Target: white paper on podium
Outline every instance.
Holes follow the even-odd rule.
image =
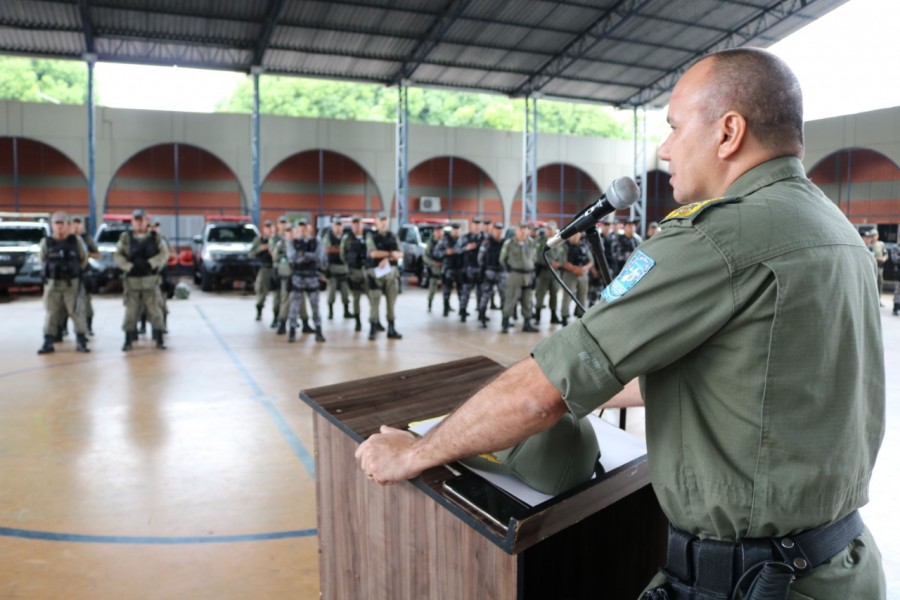
[[[377,278],[382,278],[390,274],[392,269],[392,264],[388,263],[384,266],[376,266],[374,269],[374,273]]]
[[[595,430],[601,453],[600,461],[607,473],[647,453],[644,440],[623,431],[590,413],[587,418]],[[542,493],[530,487],[514,476],[495,473],[462,465],[489,481],[494,485],[519,499],[530,506],[535,506],[554,497]],[[409,430],[421,436],[429,431],[447,416],[443,415],[438,417],[409,424]]]

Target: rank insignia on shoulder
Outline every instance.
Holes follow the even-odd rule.
[[[663,222],[673,219],[691,219],[708,207],[729,202],[734,202],[740,198],[733,196],[724,196],[710,199],[681,206],[668,214],[663,220]]]
[[[655,265],[655,261],[641,250],[637,250],[632,255],[621,272],[601,293],[601,297],[608,303],[620,298],[633,288]]]

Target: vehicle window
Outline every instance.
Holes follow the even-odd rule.
[[[45,235],[45,231],[43,228],[31,227],[8,227],[6,228],[0,228],[0,244],[8,246],[37,244]]]
[[[257,234],[252,228],[246,228],[242,226],[235,226],[231,227],[214,227],[209,231],[208,241],[220,243],[252,243]]]
[[[103,243],[106,244],[112,243],[113,244],[117,243],[121,235],[126,229],[112,228],[106,228],[99,232],[96,242],[99,244]]]

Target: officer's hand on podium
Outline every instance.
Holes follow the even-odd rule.
[[[382,485],[389,484],[414,478],[421,474],[423,468],[418,467],[414,464],[412,448],[417,438],[410,432],[382,425],[379,433],[373,434],[358,447],[355,454],[361,469],[367,477]]]

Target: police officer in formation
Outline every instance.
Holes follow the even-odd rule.
[[[499,292],[500,297],[504,299],[506,292],[506,272],[500,261],[500,257],[503,245],[503,223],[497,222],[492,225],[479,250],[478,261],[482,276],[481,291],[479,302],[478,318],[482,328],[486,328],[488,319],[487,312],[491,299],[493,298],[495,289]]]
[[[444,233],[450,227],[441,228],[434,228],[423,252],[423,261],[428,283],[428,312],[431,312],[434,297],[436,293],[440,278],[441,268],[441,261],[435,257],[434,253],[437,245],[443,237]]]
[[[457,242],[456,250],[460,258],[461,268],[460,277],[462,286],[459,293],[460,307],[459,315],[461,322],[465,322],[468,315],[468,304],[472,289],[476,290],[476,306],[480,306],[480,296],[481,270],[478,263],[479,249],[483,240],[480,218],[472,218],[470,231],[461,236]]]
[[[273,296],[273,320],[271,324],[271,328],[279,328],[282,334],[284,331],[282,324],[282,279],[286,276],[281,273],[287,273],[286,277],[290,277],[289,268],[286,264],[283,268],[280,258],[283,253],[285,234],[288,225],[286,216],[280,216],[268,243],[269,251],[272,256],[273,268],[272,286],[274,291]],[[284,317],[286,320],[286,311]]]
[[[517,301],[521,301],[523,321],[522,332],[535,332],[539,331],[531,323],[534,278],[535,274],[535,248],[530,238],[530,232],[528,223],[521,222],[515,230],[515,237],[511,238],[504,243],[501,251],[500,264],[507,270],[506,291],[503,309],[502,326],[501,333],[509,333],[510,323]]]
[[[123,325],[125,340],[122,351],[132,350],[132,344],[137,338],[137,322],[142,310],[147,313],[153,328],[153,336],[157,349],[165,349],[164,340],[164,321],[160,305],[160,294],[158,272],[166,263],[168,256],[168,250],[161,236],[149,230],[149,223],[143,209],[136,209],[132,215],[132,228],[122,233],[118,241],[114,257],[117,265],[124,272],[123,290],[126,310]]]
[[[353,306],[353,311],[352,315],[355,320],[355,331],[361,331],[360,298],[364,295],[369,298],[368,276],[365,271],[366,259],[366,242],[362,223],[360,217],[354,216],[351,220],[351,230],[345,233],[340,242],[340,255],[341,259],[348,269],[348,285],[352,296]]]
[[[353,314],[349,310],[349,295],[348,268],[340,255],[340,245],[344,230],[340,215],[335,215],[332,220],[331,226],[323,238],[323,245],[327,261],[328,299],[328,320],[334,319],[333,306],[336,299],[336,293],[339,288],[343,306],[345,319],[353,318]]]
[[[88,257],[96,260],[100,258],[100,252],[95,240],[84,228],[84,223],[81,217],[74,214],[71,218],[72,233],[81,238],[85,245]],[[94,313],[90,291],[86,285],[82,284],[84,308],[85,309],[86,327],[88,335],[93,336],[94,334],[92,327]]]
[[[290,303],[289,314],[290,326],[288,336],[288,342],[295,342],[296,336],[297,322],[304,296],[308,299],[312,313],[316,342],[322,342],[326,341],[322,333],[319,305],[319,272],[320,256],[317,238],[309,233],[309,227],[306,220],[300,219],[292,238],[286,245],[286,258],[292,269],[292,274],[290,278]],[[308,328],[306,318],[303,325]]]
[[[170,295],[174,295],[175,284],[170,278],[168,274],[168,257],[166,262],[158,271],[159,288],[160,292],[159,296],[160,308],[163,318],[163,332],[168,333],[167,327],[168,311],[167,301]],[[158,220],[153,220],[150,230],[160,237],[167,250],[169,259],[176,253],[170,241],[161,231],[161,222]],[[142,314],[142,320],[146,320],[146,314]]]
[[[273,233],[273,224],[272,220],[266,220],[263,225],[261,234],[254,239],[248,254],[254,258],[257,264],[257,271],[254,288],[256,293],[256,321],[261,320],[266,299],[270,291],[273,274],[273,259],[270,249],[269,243]],[[277,309],[274,320],[277,320]]]
[[[551,325],[560,323],[557,311],[558,296],[560,291],[560,285],[544,261],[544,251],[548,240],[558,232],[558,226],[556,222],[551,220],[546,225],[544,229],[539,235],[535,242],[536,258],[535,309],[535,323],[539,323],[541,312],[549,292],[549,300],[548,305],[551,312]],[[548,250],[547,257],[553,270],[559,270],[565,259],[566,249],[561,245]]]
[[[435,247],[433,254],[434,258],[441,264],[441,272],[443,300],[443,316],[448,316],[451,311],[450,297],[455,286],[461,303],[461,291],[463,266],[461,254],[458,250],[458,243],[460,239],[460,227],[459,223],[453,223]]]
[[[43,299],[45,308],[44,343],[37,353],[42,354],[54,352],[54,342],[60,330],[60,315],[63,311],[73,321],[76,332],[76,351],[81,352],[88,352],[86,331],[85,310],[83,304],[83,286],[81,278],[83,271],[87,264],[87,250],[81,238],[70,232],[68,216],[62,211],[52,214],[52,235],[40,241],[39,257],[44,266],[44,294]]]
[[[575,294],[578,301],[581,305],[587,307],[588,279],[592,264],[592,260],[589,247],[582,241],[583,233],[579,232],[568,239],[561,247],[565,247],[566,253],[562,267],[563,271],[562,276],[563,283]],[[571,297],[564,292],[561,311],[562,317],[562,326],[567,326],[570,313]],[[583,313],[582,309],[576,305],[574,313],[576,317],[581,317]]]
[[[622,268],[641,242],[642,238],[636,233],[636,228],[637,220],[630,219],[625,222],[621,233],[617,233],[612,244],[612,252],[619,268]]]
[[[386,315],[388,323],[387,335],[388,339],[401,339],[402,335],[395,330],[395,305],[399,290],[399,272],[396,264],[403,255],[396,237],[388,228],[389,221],[387,213],[379,213],[376,219],[376,230],[368,234],[366,241],[367,259],[367,273],[369,277],[370,295],[370,329],[369,340],[375,340],[379,327],[379,306],[383,294],[386,301]]]

